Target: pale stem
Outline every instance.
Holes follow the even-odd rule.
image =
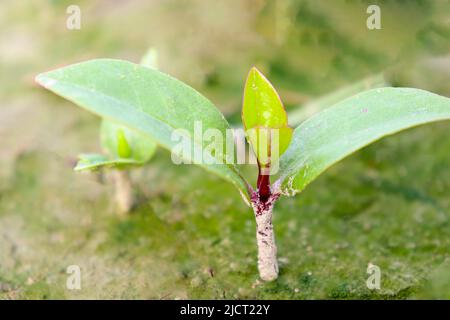
[[[267,201],[263,202],[260,201],[258,196],[252,196],[252,206],[255,214],[256,224],[256,233],[258,252],[258,266],[259,274],[262,280],[267,281],[275,280],[278,276],[277,247],[276,247],[272,221],[272,216],[274,204],[278,198],[280,194],[273,194]]]
[[[115,196],[118,210],[119,214],[125,214],[129,212],[132,208],[134,204],[134,197],[132,185],[129,173],[127,170],[113,170],[113,176],[115,187]]]

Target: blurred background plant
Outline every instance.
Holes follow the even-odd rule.
[[[433,285],[446,274],[439,271],[449,254],[450,240],[448,236],[450,186],[448,124],[440,123],[412,130],[378,143],[338,165],[317,181],[300,197],[291,199],[277,208],[275,218],[279,227],[281,276],[276,284],[255,284],[253,220],[231,187],[222,185],[199,169],[172,166],[166,151],[158,150],[150,166],[132,171],[141,197],[153,201],[143,201],[132,218],[122,221],[110,215],[109,186],[94,178],[72,173],[76,153],[99,149],[98,134],[99,119],[58,98],[39,90],[33,82],[35,74],[67,64],[98,57],[127,59],[137,63],[150,46],[158,49],[160,69],[186,82],[210,98],[232,122],[238,123],[245,75],[252,65],[258,66],[278,88],[290,114],[326,94],[384,74],[384,80],[398,86],[413,86],[450,96],[450,3],[446,1],[351,1],[251,0],[247,1],[153,0],[100,1],[2,0],[0,7],[0,239],[0,298],[71,298],[75,297],[156,298],[381,298],[437,297],[450,298],[450,287]],[[64,290],[65,268],[71,264],[79,264],[83,270],[83,291]],[[383,277],[381,291],[371,291],[364,287],[368,262],[381,266]],[[377,3],[381,9],[382,30],[368,30],[366,7]],[[66,29],[67,7],[74,4],[81,8],[81,30]],[[231,251],[238,259],[232,264],[219,257]],[[288,261],[290,266],[283,270],[283,261]]]
[[[137,203],[129,170],[147,164],[154,154],[156,150],[157,144],[151,139],[140,133],[106,119],[102,119],[100,129],[100,138],[102,149],[107,154],[83,153],[78,156],[79,159],[74,169],[76,171],[94,171],[103,174],[106,170],[115,186],[114,195],[117,207],[117,213],[122,216],[126,216],[133,208]],[[150,48],[141,60],[140,64],[150,68],[157,69],[157,53],[155,49]]]

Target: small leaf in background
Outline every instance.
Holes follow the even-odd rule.
[[[284,153],[288,146],[292,137],[292,129],[288,125],[288,120],[286,112],[278,94],[272,85],[259,70],[253,67],[249,73],[245,84],[242,113],[242,118],[248,140],[254,151],[260,165],[264,167],[268,166],[272,163],[278,161],[278,158]]]
[[[130,158],[131,156],[131,149],[129,145],[125,136],[124,130],[121,128],[116,131],[117,149],[117,154],[118,154],[120,158]]]
[[[129,158],[143,164],[149,161],[155,152],[157,145],[153,140],[146,135],[111,121],[103,119],[101,126],[101,144],[112,158]]]
[[[134,166],[142,165],[142,163],[138,161],[131,159],[124,159],[118,158],[114,159],[110,159],[104,155],[98,154],[82,154],[78,156],[79,159],[74,169],[76,171],[93,171],[105,168],[124,169]]]
[[[140,62],[141,65],[152,69],[158,70],[158,53],[156,49],[154,48],[150,48],[142,58]]]
[[[280,160],[280,173],[284,191],[288,194],[294,194],[301,191],[325,170],[345,157],[381,138],[415,126],[435,121],[450,119],[450,99],[424,90],[409,88],[387,88],[369,90],[346,99],[306,120],[295,129],[292,141],[287,150]]]

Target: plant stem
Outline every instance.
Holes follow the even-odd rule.
[[[124,170],[114,170],[113,175],[115,187],[115,195],[118,211],[122,215],[128,213],[132,208],[134,204],[134,196],[130,176],[128,171]]]
[[[270,176],[268,175],[259,175],[258,177],[257,188],[259,195],[260,201],[265,202],[268,200],[271,194],[270,187]]]
[[[272,193],[266,201],[262,201],[257,191],[252,196],[252,206],[255,214],[256,226],[256,233],[258,252],[258,266],[259,274],[262,280],[267,281],[275,280],[278,276],[277,247],[276,247],[272,221],[272,215],[274,204],[279,197],[279,193]]]

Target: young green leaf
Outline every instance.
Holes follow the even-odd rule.
[[[129,167],[142,165],[142,162],[132,159],[120,158],[110,159],[104,155],[98,154],[82,154],[78,156],[79,160],[76,165],[74,169],[76,171],[88,171],[86,170],[93,171],[98,170],[102,168],[106,168],[125,169]]]
[[[279,156],[283,154],[287,149],[290,143],[292,136],[292,128],[288,127],[275,128],[259,127],[255,127],[250,129],[246,130],[246,135],[248,140],[254,151],[260,165],[265,166],[272,164],[275,162],[279,161]]]
[[[275,89],[267,79],[257,68],[253,67],[249,73],[245,84],[242,113],[242,118],[248,140],[254,151],[260,165],[264,166],[268,166],[271,162],[278,161],[279,156],[283,154],[289,144],[292,137],[292,130],[288,125],[288,120],[286,112],[279,96]]]
[[[131,149],[125,136],[124,130],[125,129],[121,128],[120,129],[116,131],[117,151],[118,156],[121,158],[130,158],[131,156]]]
[[[155,142],[146,135],[111,121],[103,119],[101,126],[101,132],[100,136],[102,145],[111,156],[116,159],[125,158],[132,159],[141,164],[143,164],[149,161],[155,152],[157,146]]]
[[[158,51],[154,48],[150,48],[142,58],[140,62],[141,65],[149,68],[158,70]]]
[[[382,88],[366,91],[344,100],[310,118],[297,127],[294,132],[293,139],[285,154],[280,158],[280,173],[284,192],[288,194],[294,194],[301,191],[318,176],[329,167],[354,152],[383,137],[411,127],[435,121],[450,119],[450,99],[445,97],[422,90],[409,88]]]
[[[97,170],[103,167],[109,168],[122,169],[128,168],[134,166],[140,166],[149,161],[155,152],[157,145],[148,136],[136,131],[110,121],[102,119],[101,130],[100,134],[102,146],[107,151],[108,155],[88,154],[83,154],[79,156],[79,160],[74,170],[76,171],[93,170]]]
[[[41,74],[36,78],[37,82],[49,90],[100,116],[139,131],[147,135],[160,145],[170,150],[181,142],[172,139],[172,133],[177,129],[183,128],[190,135],[186,138],[192,142],[191,147],[193,155],[195,150],[205,150],[209,142],[204,140],[201,135],[195,134],[194,130],[196,122],[201,122],[202,130],[213,129],[219,130],[225,138],[229,126],[224,117],[209,100],[189,86],[159,71],[125,61],[106,59],[98,59],[72,65],[57,70]],[[240,174],[236,164],[223,164],[227,158],[227,154],[224,150],[213,155],[204,152],[203,156],[209,159],[198,164],[233,183],[248,199],[249,195],[248,185]]]

